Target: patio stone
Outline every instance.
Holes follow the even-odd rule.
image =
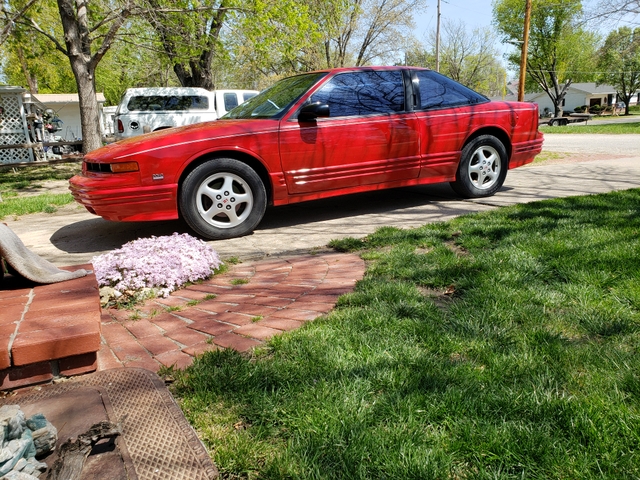
[[[94,275],[52,285],[16,284],[15,288],[0,291],[0,307],[3,313],[0,322],[0,389],[12,389],[38,383],[49,382],[55,378],[72,376],[115,368],[134,367],[157,371],[161,366],[183,368],[191,364],[197,355],[223,348],[232,348],[244,352],[262,344],[270,338],[298,328],[306,322],[328,313],[334,306],[339,295],[352,291],[356,281],[364,275],[364,261],[355,255],[330,253],[322,255],[305,255],[287,258],[278,258],[230,265],[228,272],[175,292],[167,298],[151,299],[131,310],[100,309],[98,289]],[[244,279],[247,283],[234,284],[234,279]],[[216,297],[203,300],[212,293]]]

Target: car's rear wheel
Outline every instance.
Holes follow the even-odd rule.
[[[508,157],[504,145],[496,138],[490,135],[482,135],[469,142],[463,149],[455,180],[451,185],[455,192],[466,198],[476,198],[490,196],[501,188],[505,180],[508,168]]]
[[[182,183],[179,200],[180,213],[188,225],[198,234],[209,239],[223,239],[243,236],[254,230],[261,220],[266,208],[267,198],[265,186],[257,173],[249,166],[235,159],[221,158],[211,160],[200,165],[190,172]]]

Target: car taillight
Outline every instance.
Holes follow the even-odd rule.
[[[117,127],[118,133],[124,133],[124,127],[122,122],[119,118],[117,121]]]

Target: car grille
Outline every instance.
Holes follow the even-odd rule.
[[[107,163],[97,163],[85,162],[86,170],[88,172],[92,172],[111,173],[111,165]]]

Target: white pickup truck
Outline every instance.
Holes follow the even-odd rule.
[[[219,90],[211,91],[201,88],[179,87],[152,87],[148,88],[133,88],[127,89],[121,100],[114,117],[114,133],[117,140],[163,129],[201,122],[215,120],[258,93],[256,90]]]

